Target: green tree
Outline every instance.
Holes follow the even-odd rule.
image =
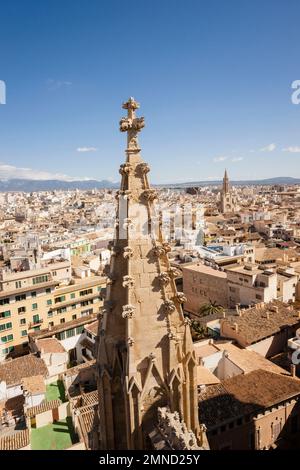
[[[219,313],[223,313],[224,309],[222,306],[218,305],[215,301],[213,302],[209,301],[211,302],[205,304],[200,307],[199,312],[200,316],[203,317],[201,316],[213,315]]]

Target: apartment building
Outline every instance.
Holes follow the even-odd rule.
[[[266,270],[265,271],[261,270],[258,266],[249,264],[250,265],[232,267],[227,269],[228,295],[229,296],[228,301],[230,307],[233,308],[238,304],[246,306],[260,302],[268,302],[277,298],[277,275],[275,272]]]
[[[184,305],[184,309],[190,313],[197,315],[201,306],[207,303],[215,303],[227,307],[228,305],[228,297],[227,276],[226,272],[198,263],[182,267],[183,281],[183,291],[187,299]]]
[[[224,266],[223,268],[212,267],[199,263],[182,266],[183,280],[183,291],[187,299],[184,306],[187,312],[197,315],[202,305],[209,303],[220,305],[226,308],[234,308],[238,305],[243,306],[248,306],[262,302],[269,302],[276,299],[280,300],[284,302],[295,301],[299,274],[295,273],[292,268],[264,269],[256,265],[252,264]]]
[[[5,359],[8,355],[15,356],[25,354],[28,350],[28,334],[33,331],[55,326],[90,314],[97,313],[103,304],[103,295],[106,284],[106,278],[98,276],[92,276],[82,279],[74,279],[67,285],[59,282],[67,275],[70,268],[61,266],[62,262],[57,266],[53,264],[53,269],[45,268],[45,269],[11,273],[2,272],[0,276],[0,360]]]

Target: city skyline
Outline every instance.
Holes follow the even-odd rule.
[[[2,64],[0,76],[7,86],[6,104],[0,106],[0,178],[73,179],[119,180],[116,169],[121,161],[124,147],[116,126],[111,125],[118,120],[119,102],[132,95],[143,104],[143,113],[150,124],[146,127],[142,140],[144,158],[151,163],[153,184],[221,180],[226,166],[232,180],[246,180],[285,176],[299,177],[300,144],[298,126],[300,107],[292,103],[292,83],[299,78],[296,56],[296,46],[299,34],[297,20],[300,5],[291,0],[289,10],[279,1],[252,2],[248,4],[232,1],[229,7],[219,2],[212,5],[191,1],[184,5],[153,2],[149,5],[133,2],[129,8],[117,0],[105,5],[91,0],[87,6],[79,1],[54,2],[40,6],[30,0],[24,4],[17,0],[1,7],[3,22],[0,34]]]

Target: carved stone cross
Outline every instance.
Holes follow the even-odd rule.
[[[127,132],[127,152],[138,152],[139,150],[137,136],[138,132],[145,126],[144,117],[139,117],[141,118],[136,117],[135,112],[139,107],[139,102],[138,104],[131,96],[127,102],[123,103],[122,108],[127,110],[127,117],[123,117],[120,121],[120,132]]]

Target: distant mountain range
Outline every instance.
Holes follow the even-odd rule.
[[[50,180],[13,179],[0,180],[0,192],[13,192],[17,191],[22,192],[52,191],[57,190],[72,190],[77,189],[81,190],[102,189],[114,189],[119,187],[119,183],[113,183],[107,180],[80,180],[76,181]],[[300,184],[300,178],[286,177],[276,177],[272,178],[259,180],[251,180],[229,181],[233,185],[276,185],[274,184],[285,185]],[[221,180],[209,181],[198,181],[174,184],[176,183],[154,185],[158,187],[175,188],[180,188],[202,186],[220,185],[222,182]]]
[[[287,185],[300,184],[300,178],[286,177],[276,177],[272,178],[256,180],[239,180],[235,181],[230,179],[230,185]],[[170,184],[160,185],[158,186],[172,188],[205,186],[219,185],[222,184],[222,180],[206,180],[204,181],[199,181],[180,183],[175,184],[171,183]]]
[[[80,180],[76,181],[50,180],[42,180],[20,179],[6,179],[4,180],[0,180],[0,192],[16,192],[14,191],[25,192],[50,191],[59,190],[72,190],[76,189],[83,190],[98,189],[111,188],[115,188],[119,187],[119,184],[115,184],[107,180]]]

